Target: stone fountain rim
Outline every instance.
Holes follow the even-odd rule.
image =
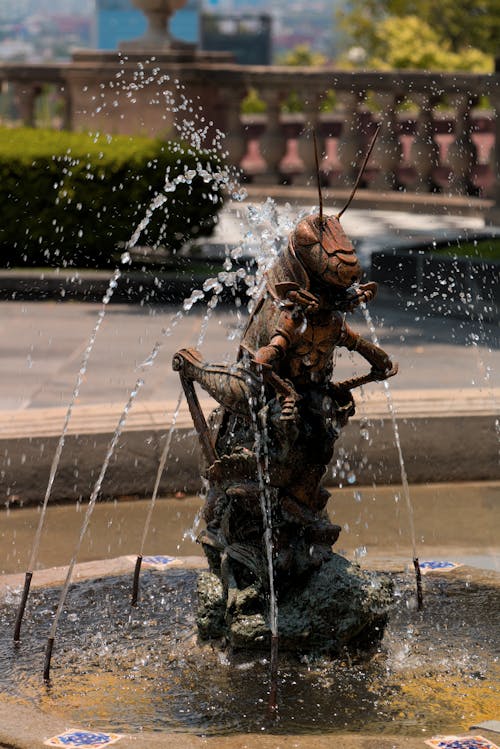
[[[394,399],[405,449],[410,456],[406,470],[411,484],[489,481],[500,481],[500,467],[495,436],[496,403],[500,400],[500,388],[485,393],[472,389],[424,389],[414,391],[394,391]],[[67,409],[57,407],[48,409],[29,409],[18,411],[0,411],[0,450],[10,460],[3,481],[2,501],[8,505],[39,503],[40,486],[46,482],[53,454]],[[52,495],[53,500],[68,501],[87,495],[93,483],[96,456],[106,449],[123,408],[123,403],[76,406],[68,432],[60,472],[61,480],[56,481]],[[148,490],[144,484],[144,475],[156,471],[157,449],[144,453],[144,444],[160,445],[168,426],[167,415],[173,413],[175,403],[163,401],[137,404],[124,431],[116,459],[103,486],[103,496],[144,495]],[[393,444],[393,428],[388,415],[384,393],[373,393],[361,404],[341,438],[344,448],[349,449],[366,418],[376,427],[379,438],[371,453],[371,461],[379,465],[377,483],[394,485],[400,483],[400,470]],[[167,472],[160,488],[163,495],[180,491],[191,493],[200,490],[198,445],[193,446],[193,432],[188,413],[185,407],[180,412],[172,442],[176,471]],[[370,484],[374,477],[361,464],[355,469],[359,485]],[[74,460],[77,455],[79,464],[78,480],[74,477],[68,482],[67,477],[74,475]],[[201,404],[207,413],[212,409],[208,401]],[[140,465],[136,466],[137,455],[141,457]]]
[[[79,563],[75,565],[73,575],[73,584],[77,584],[88,580],[122,576],[133,573],[135,565],[136,557],[132,555],[127,555],[118,557]],[[31,586],[32,590],[42,589],[61,586],[64,582],[66,577],[68,566],[59,566],[36,570],[33,575]],[[200,571],[209,569],[205,556],[190,555],[186,556],[172,557],[172,561],[164,565],[160,564],[143,567],[144,569],[164,571],[177,570],[196,570]],[[14,591],[23,589],[25,573],[0,574],[0,604]],[[387,572],[391,574],[405,574],[408,570],[408,564],[402,561],[396,561],[382,564],[374,558],[368,569],[379,572]],[[471,571],[477,573],[479,568],[464,564],[451,571],[439,572],[434,572],[432,576],[443,575],[448,579],[453,578],[462,578],[466,580],[470,578]],[[500,571],[494,570],[481,570],[492,579],[494,585],[500,586]]]
[[[154,749],[242,749],[242,738],[246,749],[280,749],[284,746],[292,746],[296,749],[329,749],[333,746],[340,746],[344,749],[424,749],[424,738],[406,737],[387,734],[382,737],[372,734],[326,733],[320,734],[235,734],[230,736],[218,735],[206,737],[187,733],[172,733],[145,732],[125,735],[114,745],[118,749],[135,749],[139,746]],[[82,728],[82,726],[68,726],[67,721],[49,715],[34,707],[14,704],[0,695],[0,747],[11,749],[34,749],[48,739],[72,728]],[[480,733],[494,741],[496,735],[482,728]]]

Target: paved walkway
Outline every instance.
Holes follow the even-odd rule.
[[[100,304],[68,302],[10,302],[0,302],[0,339],[1,363],[0,410],[65,406],[69,401],[84,353],[98,318]],[[170,368],[172,353],[180,347],[198,345],[204,312],[196,307],[178,323],[171,335],[165,335],[178,311],[173,308],[110,304],[96,340],[82,384],[79,404],[92,404],[125,402],[138,377],[143,376],[146,382],[139,399],[154,400],[175,399],[179,388],[177,377]],[[412,390],[422,388],[489,389],[500,385],[499,333],[496,326],[399,310],[386,299],[373,302],[371,307],[381,344],[400,362],[400,374],[392,380],[393,388]],[[420,236],[440,238],[483,228],[482,218],[421,215],[397,211],[348,210],[343,221],[346,231],[366,250],[382,245],[390,245]],[[201,348],[210,361],[231,360],[234,356],[238,329],[241,319],[236,310],[226,309],[212,313]],[[233,203],[223,214],[214,240],[236,245],[248,228],[246,219],[247,205]],[[338,380],[367,369],[359,357],[344,352],[337,361]],[[279,219],[284,228],[296,220],[298,209],[280,208]],[[149,357],[156,343],[162,347],[154,366],[139,367]],[[365,322],[357,312],[350,322],[355,329],[368,335]],[[274,214],[270,211],[259,218],[259,231],[266,232],[266,223],[271,227]]]
[[[2,353],[2,375],[0,391],[0,410],[64,406],[69,402],[83,356],[101,306],[91,304],[44,302],[38,303],[2,302],[0,306],[0,349]],[[170,337],[162,335],[177,313],[174,308],[153,308],[147,311],[139,306],[109,306],[97,337],[81,387],[79,404],[107,404],[125,402],[138,377],[146,379],[139,400],[175,400],[179,387],[177,375],[170,370],[171,355],[179,348],[197,344],[204,315],[194,311],[179,323]],[[372,306],[381,345],[400,363],[400,372],[390,383],[396,389],[417,390],[421,388],[478,388],[486,390],[500,385],[500,352],[498,330],[493,327],[449,318],[429,317],[393,309],[375,301]],[[228,310],[212,315],[201,350],[210,361],[230,361],[234,356],[237,341],[227,339],[234,335],[238,321],[234,312]],[[344,351],[337,360],[337,378],[341,379],[368,369],[361,358]],[[141,367],[159,341],[162,348],[153,366]],[[365,323],[356,314],[350,322],[354,328],[369,335]]]

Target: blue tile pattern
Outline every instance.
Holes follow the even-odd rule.
[[[142,564],[159,565],[166,565],[170,563],[175,560],[175,557],[166,556],[160,555],[155,555],[153,556],[147,556],[143,557]]]
[[[64,747],[71,749],[78,747],[86,747],[89,749],[100,749],[114,743],[120,739],[121,735],[108,733],[84,730],[71,730],[57,736],[51,738],[44,742],[46,746],[59,747]]]
[[[436,749],[499,749],[498,747],[487,739],[479,735],[474,735],[472,736],[452,736],[434,737],[424,743]]]
[[[419,566],[422,573],[430,572],[435,571],[439,571],[443,572],[450,571],[462,565],[455,562],[439,560],[432,560],[428,561],[426,560],[419,562]]]

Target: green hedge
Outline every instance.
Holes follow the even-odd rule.
[[[210,233],[222,201],[220,188],[209,176],[221,168],[213,154],[198,152],[180,145],[143,138],[114,137],[23,128],[19,129],[0,129],[0,198],[2,209],[0,232],[0,266],[110,267],[115,264],[123,243],[128,242],[139,222],[146,217],[156,195],[166,196],[164,204],[152,212],[150,221],[138,240],[138,245],[163,246],[174,252],[191,237]],[[171,183],[182,174],[187,180],[165,190],[165,177]]]
[[[469,258],[477,260],[493,261],[500,262],[500,236],[492,236],[490,237],[478,238],[477,240],[468,242],[458,241],[454,242],[450,241],[447,247],[439,246],[436,251],[447,256]]]

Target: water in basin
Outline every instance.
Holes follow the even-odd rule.
[[[477,485],[413,487],[421,558],[450,559],[464,564],[452,572],[424,577],[425,609],[417,613],[405,525],[398,516],[397,487],[356,489],[335,492],[332,512],[338,512],[346,526],[337,544],[346,555],[376,569],[390,569],[395,585],[394,605],[383,641],[371,657],[348,654],[338,659],[280,656],[279,719],[269,724],[266,715],[269,665],[268,655],[228,654],[197,641],[195,619],[196,570],[143,571],[141,606],[130,610],[130,576],[91,580],[73,585],[60,626],[54,654],[51,686],[44,686],[42,676],[44,646],[57,600],[58,588],[33,589],[23,628],[23,642],[18,650],[12,646],[11,633],[18,593],[9,588],[0,609],[0,687],[4,695],[79,724],[122,732],[177,731],[208,735],[261,731],[292,733],[349,731],[423,736],[466,729],[475,722],[496,718],[500,647],[497,624],[500,616],[500,579],[496,530],[498,526],[498,483]],[[86,559],[135,552],[134,517],[146,508],[142,502],[100,504],[94,521],[101,531],[84,553]],[[193,498],[159,501],[151,553],[191,553],[197,549],[180,531],[192,524],[199,502]],[[13,544],[14,519],[22,542],[21,529],[36,521],[36,510],[3,512],[3,544]],[[71,536],[68,518],[81,515],[70,506],[54,508],[51,547],[63,528]],[[64,563],[64,547],[55,555],[40,554],[46,564]],[[16,561],[8,571],[22,570],[23,560]]]

